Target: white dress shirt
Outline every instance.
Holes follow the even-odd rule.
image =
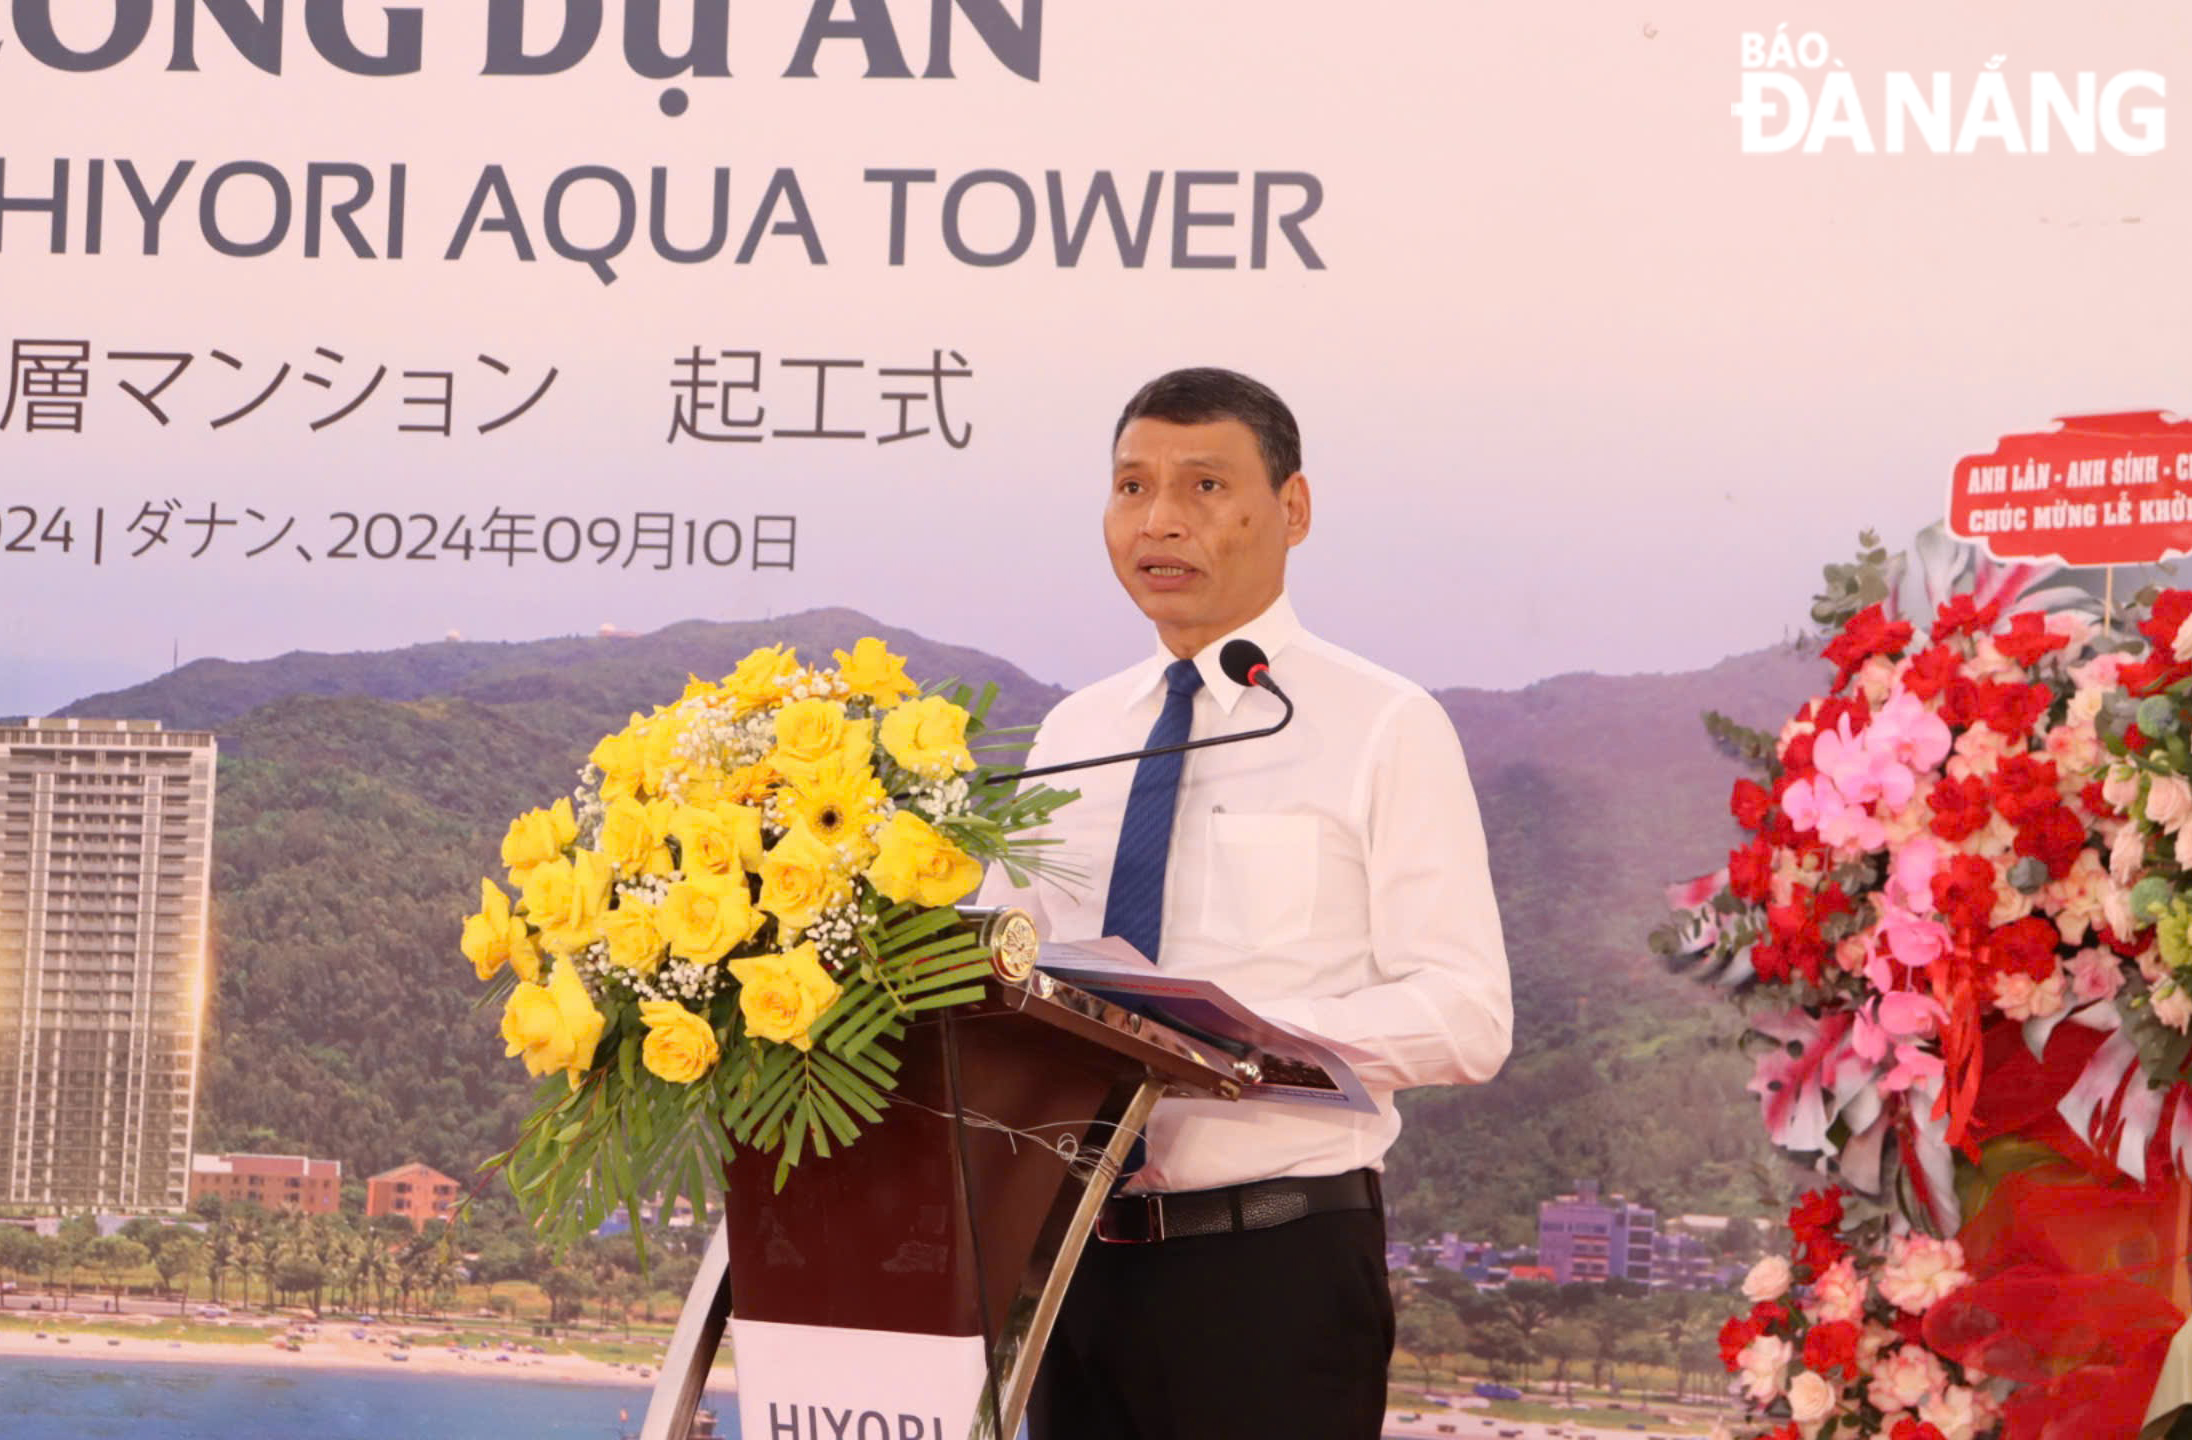
[[[1369,1053],[1356,1069],[1379,1105],[1375,1115],[1264,1102],[1161,1100],[1148,1127],[1149,1161],[1129,1190],[1191,1191],[1275,1177],[1331,1175],[1381,1162],[1401,1127],[1391,1092],[1411,1086],[1487,1081],[1509,1053],[1512,1022],[1509,976],[1478,809],[1455,731],[1441,707],[1420,687],[1304,632],[1283,594],[1265,613],[1195,656],[1205,686],[1194,696],[1191,738],[1265,728],[1283,713],[1275,696],[1234,684],[1217,664],[1225,640],[1244,636],[1261,646],[1298,713],[1277,735],[1185,754],[1168,863],[1158,965],[1169,972],[1212,979],[1261,1014]],[[1055,777],[1082,795],[1056,812],[1047,833],[1062,842],[1047,852],[1084,878],[1018,888],[993,867],[980,901],[1028,907],[1048,939],[1075,940],[1100,936],[1116,843],[1136,765],[1129,762]],[[1169,652],[1070,694],[1043,721],[1028,761],[1031,767],[1141,747],[1161,710]]]

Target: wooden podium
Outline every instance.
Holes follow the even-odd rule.
[[[1019,911],[969,916],[984,927],[995,971],[981,1000],[915,1019],[897,1048],[903,1063],[884,1121],[826,1159],[809,1158],[774,1192],[774,1164],[755,1155],[726,1172],[726,1211],[681,1314],[651,1400],[641,1440],[685,1440],[727,1320],[736,1346],[742,1431],[747,1440],[1002,1440],[1015,1436],[1052,1322],[1113,1176],[1162,1093],[1236,1099],[1255,1065],[1033,970],[1033,927]]]

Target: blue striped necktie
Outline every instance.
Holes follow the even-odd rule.
[[[1120,830],[1107,899],[1103,932],[1125,939],[1154,963],[1157,959],[1161,938],[1166,871],[1184,754],[1145,756],[1137,764]],[[1189,739],[1194,695],[1204,682],[1192,659],[1174,661],[1165,671],[1168,695],[1143,748],[1155,748],[1184,743]]]

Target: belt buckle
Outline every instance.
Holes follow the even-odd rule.
[[[1111,1244],[1141,1244],[1161,1242],[1165,1237],[1161,1194],[1125,1195],[1113,1197],[1097,1213],[1094,1231],[1100,1241]],[[1113,1218],[1116,1211],[1136,1216],[1141,1220],[1140,1234],[1128,1233],[1120,1229]],[[1121,1202],[1141,1202],[1134,1205]]]

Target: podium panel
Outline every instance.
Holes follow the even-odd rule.
[[[739,1364],[739,1406],[741,1435],[763,1440],[963,1440],[980,1407],[986,1372],[981,1338],[813,1327],[734,1318],[730,1327]]]
[[[972,1440],[1013,1434],[1062,1293],[1117,1168],[1162,1092],[1238,1098],[1243,1069],[1189,1036],[1039,973],[990,981],[981,1000],[917,1019],[892,1047],[902,1061],[883,1124],[869,1126],[855,1145],[808,1157],[777,1192],[768,1160],[734,1164],[726,1175],[725,1216],[666,1357],[644,1433],[648,1440],[683,1440],[728,1310],[736,1350],[741,1427],[747,1437],[873,1436],[880,1440]]]

